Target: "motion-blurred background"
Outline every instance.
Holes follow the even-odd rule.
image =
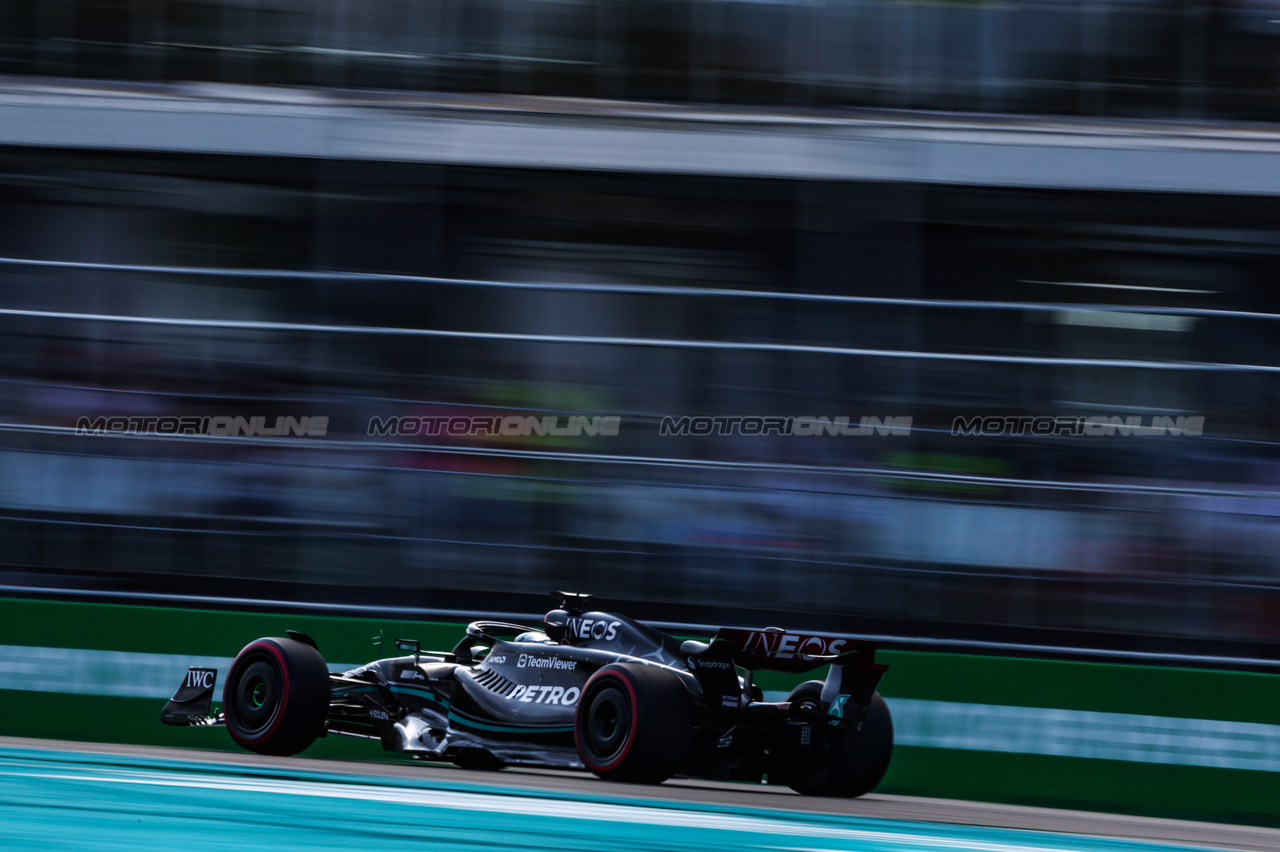
[[[588,590],[626,612],[687,622],[790,623],[870,633],[1170,651],[1205,646],[1262,654],[1280,637],[1279,293],[1280,95],[1280,3],[1142,0],[965,2],[666,0],[45,0],[0,4],[0,554],[4,586],[145,599],[154,595],[469,611],[540,611],[555,587]],[[329,416],[323,437],[77,435],[80,417]],[[369,435],[371,417],[619,416],[617,436]],[[952,435],[956,416],[1204,417],[1202,435]],[[662,435],[664,416],[912,417],[911,435]]]

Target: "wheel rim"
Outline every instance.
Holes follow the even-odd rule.
[[[266,659],[255,659],[250,661],[238,678],[233,693],[233,711],[241,729],[246,736],[252,737],[270,729],[279,711],[281,700],[281,679],[275,666]]]
[[[593,695],[588,708],[583,732],[585,749],[594,762],[605,765],[624,751],[631,733],[632,713],[629,701],[620,689],[612,685],[605,685]]]

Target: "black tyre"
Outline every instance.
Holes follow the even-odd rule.
[[[891,715],[885,699],[875,692],[859,731],[841,730],[834,738],[825,774],[819,782],[808,780],[790,785],[801,794],[840,797],[859,797],[874,790],[886,773],[891,758],[893,745],[893,728]],[[809,681],[799,686],[789,695],[788,700],[818,707],[823,683],[819,681]]]
[[[812,680],[803,683],[793,689],[787,698],[788,702],[795,703],[799,702],[803,706],[814,708],[820,707],[820,697],[825,682],[818,680]]]
[[[330,698],[329,674],[323,658],[313,646],[288,638],[264,638],[248,644],[233,662],[224,685],[223,705],[228,731],[237,743],[248,750],[271,755],[293,755],[305,749],[322,733]]]
[[[693,703],[678,675],[668,670],[636,664],[621,663],[604,666],[588,680],[577,706],[575,717],[575,740],[580,758],[587,769],[608,780],[638,783],[660,783],[681,769],[686,759],[693,732]]]

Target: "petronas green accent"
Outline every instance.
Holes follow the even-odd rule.
[[[546,726],[528,725],[524,726],[495,724],[460,715],[455,711],[450,711],[448,719],[457,722],[462,726],[486,731],[531,734],[568,733],[573,732],[573,726]]]
[[[424,687],[418,687],[394,685],[389,687],[391,693],[400,693],[419,696],[436,703],[448,710],[450,703],[448,698]]]

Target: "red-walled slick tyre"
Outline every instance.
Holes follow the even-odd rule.
[[[329,705],[330,685],[328,670],[322,656],[314,647],[289,638],[262,638],[247,645],[233,662],[224,685],[223,703],[228,731],[237,743],[248,750],[268,755],[293,755],[305,749],[322,733]]]
[[[638,783],[660,783],[682,769],[693,734],[693,704],[679,676],[665,669],[630,663],[619,663],[603,667],[592,676],[584,688],[575,713],[575,740],[580,758],[587,769],[608,780]]]

